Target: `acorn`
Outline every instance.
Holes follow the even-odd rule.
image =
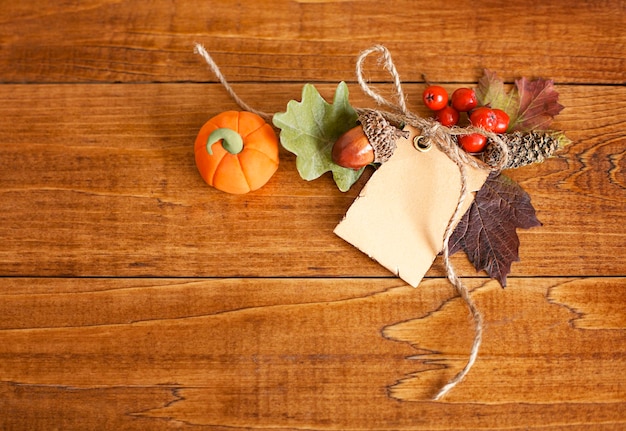
[[[374,110],[366,110],[360,115],[358,120],[360,124],[341,135],[334,144],[332,150],[332,159],[334,163],[345,168],[358,170],[372,163],[384,163],[392,156],[396,148],[396,140],[402,137],[408,138],[410,132],[401,130],[389,122],[378,112]]]
[[[367,165],[374,162],[375,158],[374,150],[367,137],[362,126],[359,125],[342,134],[332,147],[332,158],[333,162],[342,167],[358,170]]]

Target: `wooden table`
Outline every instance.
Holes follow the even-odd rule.
[[[250,429],[311,430],[506,429],[626,430],[626,86],[626,5],[625,1],[473,2],[377,1],[153,1],[97,0],[50,3],[28,0],[2,3],[0,43],[0,429],[5,430],[219,430]],[[376,106],[356,85],[354,66],[358,53],[379,42],[391,51],[412,111],[427,115],[419,101],[425,77],[448,87],[474,86],[484,67],[495,71],[509,83],[520,76],[554,78],[565,109],[554,124],[574,142],[550,161],[506,172],[529,193],[543,227],[519,231],[521,261],[513,265],[507,289],[474,270],[462,253],[452,258],[486,320],[480,357],[465,380],[439,402],[430,399],[465,363],[475,333],[465,305],[447,281],[440,257],[415,290],[332,233],[371,172],[346,193],[339,192],[328,175],[309,183],[298,176],[293,155],[282,149],[280,169],[264,188],[243,196],[228,195],[205,186],[195,168],[192,143],[202,123],[215,114],[238,107],[192,49],[195,42],[205,44],[240,97],[257,109],[272,113],[284,111],[288,100],[299,99],[303,84],[312,81],[326,98],[340,81],[348,82],[354,107]],[[372,63],[367,77],[389,89],[389,75]]]

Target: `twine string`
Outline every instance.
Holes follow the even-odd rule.
[[[455,210],[446,227],[443,246],[443,258],[448,280],[455,288],[460,297],[464,300],[473,318],[475,327],[475,335],[468,360],[464,368],[451,379],[435,396],[434,400],[440,400],[451,390],[466,377],[476,360],[482,340],[483,330],[483,318],[471,297],[469,291],[457,274],[450,260],[449,241],[455,227],[455,223],[460,217],[465,202],[469,196],[467,167],[471,166],[476,168],[500,171],[506,164],[508,160],[508,148],[503,140],[495,134],[474,127],[460,128],[445,128],[434,120],[422,118],[412,113],[407,109],[400,79],[389,52],[385,46],[377,45],[362,52],[358,59],[356,68],[357,78],[362,90],[380,104],[385,105],[402,112],[402,116],[390,113],[385,113],[387,118],[393,120],[398,124],[404,123],[420,129],[425,137],[430,139],[458,166],[461,180],[461,188],[459,198]],[[362,65],[366,57],[375,52],[379,52],[386,68],[393,78],[398,105],[395,106],[370,88],[363,78]],[[491,167],[469,155],[459,148],[453,136],[472,133],[483,133],[501,148],[503,156],[497,166]]]
[[[448,280],[455,288],[460,297],[464,300],[473,318],[475,327],[475,336],[467,363],[462,370],[440,389],[434,399],[439,400],[464,379],[476,361],[482,340],[483,328],[483,318],[471,297],[469,291],[457,274],[450,260],[449,241],[455,227],[456,221],[462,216],[461,212],[465,202],[469,196],[467,167],[496,171],[501,171],[508,162],[509,155],[506,143],[497,134],[470,126],[465,128],[453,127],[444,127],[434,120],[423,118],[409,111],[406,104],[406,100],[398,72],[387,48],[381,45],[376,45],[360,53],[356,63],[356,71],[357,79],[362,91],[378,103],[392,109],[394,112],[379,111],[387,120],[400,124],[407,124],[421,130],[423,136],[429,139],[457,165],[460,173],[461,187],[459,198],[455,210],[446,227],[443,246],[443,258]],[[502,156],[497,166],[490,166],[469,155],[459,148],[454,137],[472,133],[482,133],[500,148]],[[373,53],[379,53],[379,61],[390,74],[394,82],[395,103],[389,101],[371,88],[364,78],[363,65],[366,58]],[[228,93],[241,109],[252,112],[262,117],[265,121],[270,122],[273,115],[252,108],[239,97],[230,85],[211,56],[201,44],[195,43],[194,52],[200,55]],[[361,112],[367,109],[356,109]]]
[[[237,94],[228,82],[211,56],[206,50],[203,45],[196,43],[194,48],[194,52],[203,58],[213,73],[220,82],[224,88],[241,109],[257,114],[267,122],[271,122],[272,115],[255,109],[243,101]]]
[[[443,258],[446,269],[448,279],[465,302],[473,318],[475,327],[475,334],[468,360],[464,368],[451,379],[447,384],[442,387],[434,398],[434,400],[440,400],[452,389],[465,378],[476,361],[482,340],[483,328],[483,320],[482,315],[477,308],[469,293],[469,292],[456,272],[450,260],[449,244],[449,240],[454,230],[454,221],[460,218],[463,205],[469,195],[469,191],[467,187],[467,181],[462,180],[460,196],[456,207],[452,217],[447,225],[444,237],[443,252]],[[462,179],[467,177],[467,165],[462,163],[458,165]]]

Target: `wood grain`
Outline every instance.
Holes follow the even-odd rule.
[[[192,144],[199,127],[219,109],[235,108],[221,87],[214,85],[9,85],[0,88],[5,105],[0,108],[0,157],[6,167],[0,174],[0,236],[7,239],[0,244],[0,272],[7,275],[146,276],[389,276],[389,272],[331,233],[363,185],[365,178],[347,193],[339,192],[328,175],[309,184],[298,177],[294,157],[282,150],[279,171],[266,187],[252,194],[232,197],[204,185],[194,166]],[[626,227],[622,222],[626,192],[625,159],[626,147],[620,118],[626,116],[626,91],[623,87],[583,86],[560,86],[559,90],[566,108],[557,123],[575,142],[552,161],[509,172],[528,192],[544,226],[521,232],[521,262],[513,264],[513,275],[622,275],[626,269],[623,246],[626,241]],[[237,91],[251,104],[270,113],[284,110],[288,100],[300,98],[300,85],[237,85]],[[372,102],[355,87],[350,87],[354,106],[372,106]],[[457,260],[467,276],[475,273],[461,255]],[[428,275],[441,277],[443,269],[439,261]],[[407,85],[407,94],[419,94],[422,85]],[[319,87],[330,99],[335,85]],[[588,215],[602,214],[602,224]]]
[[[44,2],[3,2],[0,22],[0,429],[13,431],[64,430],[413,430],[626,430],[626,250],[626,133],[626,4],[620,0],[592,1],[453,2],[344,0],[172,1],[99,0]],[[486,67],[511,83],[520,76],[554,78],[564,109],[554,125],[574,142],[547,162],[506,172],[529,193],[543,227],[519,231],[521,261],[514,263],[506,290],[474,270],[461,253],[452,259],[486,321],[481,352],[471,374],[441,402],[430,401],[434,394],[467,360],[474,333],[469,313],[448,282],[440,258],[415,290],[331,233],[368,179],[371,170],[347,193],[339,192],[328,175],[308,183],[299,178],[294,156],[282,149],[280,170],[262,190],[243,196],[226,195],[204,185],[194,166],[192,143],[201,125],[214,114],[237,107],[193,50],[195,41],[206,45],[239,95],[253,107],[271,113],[284,111],[289,100],[300,98],[303,83],[312,82],[329,99],[339,81],[347,81],[353,106],[375,107],[355,84],[355,61],[360,51],[380,42],[390,49],[413,112],[429,115],[419,102],[425,79],[453,88],[473,85]],[[365,75],[379,92],[390,94],[389,74],[370,58]]]
[[[564,402],[578,402],[595,398],[605,401],[624,401],[626,393],[625,380],[617,376],[626,365],[620,347],[625,341],[618,331],[579,331],[574,329],[608,329],[600,323],[582,326],[571,322],[584,321],[595,315],[624,317],[623,310],[613,304],[610,284],[603,287],[587,279],[568,281],[553,279],[549,281],[519,280],[503,292],[495,281],[475,290],[472,295],[479,309],[494,311],[486,316],[485,326],[488,332],[481,347],[481,360],[464,382],[467,389],[450,394],[449,402],[480,400],[499,403],[528,401],[537,403]],[[445,369],[445,379],[434,374],[421,373],[407,377],[392,388],[391,395],[404,400],[418,400],[430,396],[433,388],[453,377],[466,363],[463,352],[470,350],[473,327],[467,323],[465,304],[459,297],[446,302],[439,308],[423,317],[406,321],[385,328],[384,335],[391,339],[408,342],[420,352],[416,359],[424,361],[433,369]],[[552,299],[557,292],[572,291],[579,295],[582,286],[594,289],[599,299],[592,304],[596,308],[591,316],[583,310],[579,312],[581,317],[572,317],[571,301],[561,303],[546,301],[546,296]],[[624,285],[624,279],[614,279],[612,285]],[[490,394],[484,393],[484,387],[490,387]],[[546,283],[553,283],[546,294]],[[567,341],[563,343],[554,343],[558,339]]]
[[[622,299],[625,293],[626,286],[621,279],[605,278],[591,283],[587,280],[573,280],[569,283],[560,285],[550,290],[549,298],[553,303],[565,306],[578,315],[571,322],[572,327],[591,330],[620,330],[626,328],[626,305]]]
[[[463,363],[473,337],[467,311],[445,280],[427,280],[415,290],[396,280],[350,279],[173,280],[169,279],[48,279],[14,278],[0,280],[0,333],[3,404],[22,413],[0,419],[18,429],[48,422],[41,412],[57,405],[63,422],[89,428],[99,422],[136,429],[162,429],[165,425],[187,427],[202,425],[218,429],[255,427],[277,429],[427,429],[474,428],[515,429],[540,425],[555,429],[601,422],[608,429],[624,426],[626,343],[624,331],[586,330],[570,323],[578,315],[568,307],[553,303],[549,297],[558,289],[595,284],[592,279],[514,279],[505,291],[494,282],[470,281],[473,295],[486,317],[486,330],[482,355],[470,376],[443,404],[429,401],[434,389]],[[598,311],[611,310],[610,300],[594,304]],[[615,279],[615,284],[625,285],[625,279]]]

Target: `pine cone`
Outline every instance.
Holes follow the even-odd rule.
[[[515,132],[503,135],[501,137],[508,147],[508,152],[509,158],[507,164],[501,169],[508,169],[521,167],[529,164],[543,162],[546,158],[551,157],[560,146],[560,140],[558,134],[547,132],[541,132],[531,131],[526,133],[519,132]],[[490,140],[483,155],[483,159],[489,166],[497,166],[502,156],[502,151],[499,146]]]
[[[401,130],[392,124],[377,111],[373,110],[368,110],[359,115],[359,121],[368,140],[374,151],[374,163],[384,163],[392,156],[396,148],[396,140],[401,137],[408,138],[410,132]]]

